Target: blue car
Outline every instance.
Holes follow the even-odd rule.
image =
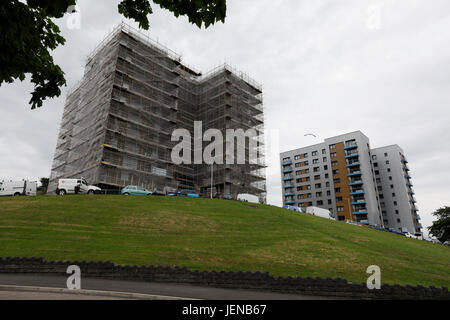
[[[194,190],[185,189],[181,190],[180,190],[177,195],[178,196],[184,197],[199,198],[199,194]]]
[[[152,195],[152,192],[145,189],[141,187],[137,186],[127,186],[121,190],[121,195]]]

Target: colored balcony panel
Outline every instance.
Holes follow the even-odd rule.
[[[287,201],[286,200],[285,205],[291,205],[295,204],[295,201]]]
[[[358,153],[354,153],[352,154],[346,155],[345,158],[350,159],[351,158],[355,158],[359,157],[359,154]]]
[[[282,162],[282,165],[285,166],[291,165],[294,163],[290,160],[288,161],[286,161]]]
[[[368,211],[354,211],[353,214],[355,215],[359,215],[368,214]]]
[[[363,185],[363,182],[361,181],[356,181],[354,182],[350,182],[349,185],[350,186]]]
[[[349,150],[356,149],[358,147],[357,144],[348,144],[350,145],[345,145],[344,150]]]
[[[363,195],[366,193],[362,190],[357,190],[359,191],[354,191],[349,194],[353,196],[354,195]]]
[[[357,171],[357,172],[348,173],[347,176],[349,177],[358,176],[362,175],[361,171]]]
[[[355,167],[360,166],[360,162],[354,162],[356,163],[351,163],[346,165],[347,168]]]
[[[360,201],[356,201],[352,202],[352,205],[362,205],[368,203],[366,201],[362,200]]]
[[[293,193],[287,193],[286,192],[285,197],[291,196],[295,196],[295,194]]]
[[[289,181],[294,179],[292,176],[290,177],[283,177],[283,181]]]
[[[281,172],[285,173],[289,173],[293,172],[293,169],[289,168],[290,169],[285,169]]]

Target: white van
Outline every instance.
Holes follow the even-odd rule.
[[[237,200],[247,202],[254,203],[258,204],[259,202],[259,197],[255,195],[249,194],[239,194],[238,193]]]
[[[317,207],[316,207],[311,206],[306,209],[306,213],[316,216],[320,217],[334,220],[335,219],[331,216],[331,212],[329,210]]]
[[[79,179],[59,179],[56,190],[56,194],[60,195],[71,194],[93,194],[101,192],[101,188],[94,186],[88,185],[87,181],[83,178]]]
[[[30,181],[25,180],[21,181],[4,181],[0,182],[0,196],[18,196],[25,195],[36,196],[37,185],[37,181]]]

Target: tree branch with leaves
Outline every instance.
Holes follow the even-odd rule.
[[[35,85],[29,102],[32,109],[43,106],[43,100],[60,96],[62,86],[66,85],[64,73],[60,67],[55,64],[50,52],[60,45],[64,45],[66,40],[60,34],[60,29],[52,20],[61,18],[65,15],[68,8],[76,4],[76,0],[29,0],[25,2],[17,0],[1,0],[0,5],[0,86],[5,83],[11,83],[17,80],[23,81],[27,74],[31,74],[31,82]],[[173,13],[175,17],[187,16],[190,23],[206,28],[219,21],[224,22],[226,15],[226,0],[152,0],[155,4]],[[153,13],[150,0],[122,0],[118,5],[118,10],[124,17],[132,19],[138,23],[141,29],[149,30],[149,24],[148,15]]]

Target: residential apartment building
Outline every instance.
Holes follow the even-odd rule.
[[[411,188],[410,177],[405,168],[405,159],[403,151],[397,146],[375,149],[371,149],[369,139],[359,131],[325,139],[322,143],[286,152],[280,154],[282,181],[283,205],[292,205],[301,207],[316,206],[330,210],[335,219],[341,221],[353,221],[363,224],[383,226],[413,233],[420,233],[420,226]],[[379,152],[388,155],[383,165],[374,160],[380,157]],[[385,177],[381,176],[382,168],[394,173]],[[395,197],[394,201],[388,202],[387,189],[393,190],[388,197]],[[385,167],[392,163],[392,167]]]
[[[119,189],[127,185],[137,185],[151,190],[192,189],[206,195],[212,187],[220,195],[228,195],[236,198],[239,193],[250,193],[258,196],[265,202],[265,168],[262,144],[264,125],[262,87],[249,77],[226,64],[206,74],[197,71],[181,62],[181,57],[169,49],[149,39],[127,25],[121,24],[88,56],[83,79],[68,93],[55,153],[48,192],[54,191],[59,178],[85,177],[89,183],[108,189]],[[211,181],[211,165],[195,164],[174,164],[171,158],[171,151],[178,142],[172,141],[172,134],[175,129],[186,129],[194,137],[194,121],[202,121],[204,131],[212,128],[220,130],[224,135],[227,129],[239,128],[245,130],[251,128],[256,131],[257,148],[256,159],[247,159],[245,164],[214,164],[214,175]],[[246,150],[249,154],[250,142]]]

